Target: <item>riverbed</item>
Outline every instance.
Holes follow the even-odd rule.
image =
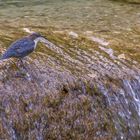
[[[41,0],[43,1],[35,0],[24,1],[18,0],[6,0],[0,2],[0,50],[1,54],[5,51],[8,46],[14,41],[33,32],[38,32],[45,36],[47,40],[42,40],[35,51],[25,59],[26,72],[18,63],[18,60],[12,59],[0,62],[0,139],[16,140],[21,139],[30,140],[34,139],[38,140],[55,139],[93,139],[114,140],[119,139],[126,140],[139,139],[140,135],[140,44],[140,5],[108,0]]]

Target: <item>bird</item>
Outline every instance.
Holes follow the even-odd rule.
[[[10,45],[9,47],[0,58],[0,60],[3,60],[11,58],[20,58],[18,59],[22,61],[22,57],[23,58],[28,55],[34,51],[37,45],[37,43],[42,39],[40,38],[45,38],[40,34],[35,32],[27,36],[17,40]]]

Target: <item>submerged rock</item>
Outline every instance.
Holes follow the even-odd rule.
[[[126,0],[127,2],[134,3],[140,3],[140,0]]]
[[[138,4],[140,3],[140,0],[121,0],[121,2],[123,1],[126,2]],[[117,0],[115,0],[113,0],[115,1]],[[120,0],[118,0],[119,2]]]
[[[140,99],[139,92],[140,82],[139,71],[127,66],[128,62],[117,60],[113,61],[107,55],[107,51],[98,48],[98,44],[89,41],[86,37],[79,38],[74,42],[68,37],[63,38],[63,34],[56,33],[55,36],[51,35],[48,35],[48,41],[44,41],[44,44],[40,44],[37,50],[25,61],[26,71],[19,65],[18,67],[16,60],[9,60],[0,64],[0,95],[1,121],[0,130],[1,128],[0,137],[2,139],[81,139],[88,139],[92,138],[109,139],[117,138],[118,139],[129,137],[131,139],[139,134],[138,133],[140,109],[139,103]]]
[[[68,33],[71,37],[76,38],[78,38],[78,34],[72,31]]]

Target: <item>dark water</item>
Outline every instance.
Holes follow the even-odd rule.
[[[25,139],[35,139],[39,140],[54,139],[115,139],[121,139],[125,140],[132,139],[139,139],[140,135],[140,45],[140,6],[138,5],[124,3],[107,0],[39,0],[30,1],[0,0],[0,52],[2,53],[8,47],[11,42],[28,34],[32,31],[39,32],[45,36],[49,40],[42,40],[34,53],[27,57],[25,61],[26,71],[18,64],[17,60],[12,59],[4,62],[0,62],[0,139],[10,139],[14,140]]]

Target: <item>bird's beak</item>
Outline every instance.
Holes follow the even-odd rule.
[[[46,37],[41,35],[42,38],[47,39]]]
[[[49,40],[44,36],[41,35],[40,37],[40,41],[44,42],[44,43]]]

